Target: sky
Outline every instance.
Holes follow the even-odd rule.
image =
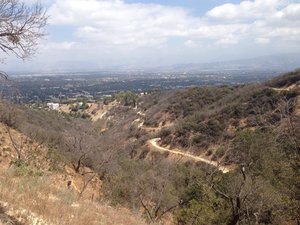
[[[30,60],[23,61],[11,56],[0,54],[0,58],[5,58],[4,63],[0,64],[3,69],[10,70],[97,70],[109,68],[128,67],[151,67],[190,63],[199,63],[232,60],[256,57],[266,55],[292,53],[300,53],[300,0],[247,0],[243,1],[235,0],[231,1],[227,0],[39,0],[48,9],[49,23],[47,27],[47,36],[40,42],[37,54]],[[35,0],[22,0],[27,4],[31,4]]]

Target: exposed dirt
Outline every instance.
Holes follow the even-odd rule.
[[[298,85],[294,84],[287,87],[279,88],[272,88],[273,90],[278,91],[289,91],[296,88],[297,86]]]
[[[84,110],[79,110],[79,112],[84,113],[86,113],[91,116],[91,120],[95,122],[96,121],[103,118],[107,113],[107,112],[115,106],[117,105],[117,102],[115,101],[107,105],[106,105],[102,103],[88,103],[89,106],[90,107]],[[59,108],[59,111],[62,112],[69,114],[71,112],[70,107],[74,104],[61,104]]]
[[[231,167],[233,166],[221,166],[219,162],[210,160],[202,156],[196,156],[192,154],[184,152],[178,149],[173,150],[163,147],[161,147],[158,143],[160,140],[160,138],[156,138],[148,141],[149,145],[153,148],[152,149],[173,154],[178,155],[185,157],[186,157],[195,161],[198,161],[203,162],[216,168],[224,173],[227,173],[234,169]]]
[[[30,166],[17,168],[13,163],[16,158],[16,154],[8,133],[4,125],[0,123],[0,225],[50,225],[54,224],[65,225],[69,224],[80,225],[86,225],[99,224],[99,220],[104,225],[122,224],[127,225],[136,224],[137,225],[145,224],[142,219],[126,209],[122,209],[112,208],[103,202],[99,203],[101,195],[101,182],[94,171],[84,166],[76,173],[72,166],[67,165],[57,170],[50,170],[50,161],[47,154],[48,148],[37,143],[24,135],[13,129],[9,130],[15,142],[20,146],[22,145],[22,155],[23,159],[30,159]],[[31,154],[37,155],[36,157],[28,158]],[[36,171],[40,175],[33,175]],[[18,174],[14,171],[20,171]]]
[[[0,201],[0,209],[1,207],[0,216],[0,225],[30,225],[52,225],[52,223],[48,222],[38,215],[27,210],[22,208],[15,208],[10,205],[6,202]]]

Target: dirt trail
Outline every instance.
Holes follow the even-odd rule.
[[[168,152],[174,154],[179,155],[192,159],[196,161],[200,161],[215,167],[217,168],[224,173],[227,173],[231,171],[233,169],[226,166],[220,166],[218,162],[209,160],[204,158],[205,157],[197,156],[177,150],[172,150],[159,146],[158,141],[160,141],[160,138],[156,138],[148,141],[151,146],[160,151]]]

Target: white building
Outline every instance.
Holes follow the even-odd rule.
[[[60,107],[59,103],[47,103],[48,108],[52,110],[59,110],[59,105]]]

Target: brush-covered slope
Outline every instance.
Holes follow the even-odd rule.
[[[36,224],[51,225],[76,224],[81,225],[104,224],[110,225],[119,224],[130,225],[135,224],[137,225],[146,224],[140,216],[123,207],[111,207],[105,200],[101,198],[101,187],[102,183],[99,178],[96,171],[81,165],[78,172],[70,161],[62,154],[63,150],[58,151],[57,148],[62,139],[52,133],[53,129],[58,128],[53,125],[48,125],[52,128],[46,136],[45,131],[37,126],[27,124],[23,124],[23,129],[31,135],[30,137],[13,128],[19,123],[13,120],[16,116],[7,111],[5,112],[10,114],[4,116],[5,110],[1,109],[2,117],[6,123],[0,123],[0,224],[7,225],[29,225]],[[26,116],[30,117],[31,119],[36,118],[35,122],[39,122],[39,114],[30,115],[30,111],[10,107],[10,109],[17,109],[13,112],[17,114],[19,109],[22,113],[27,112]],[[73,157],[77,157],[75,151]],[[6,107],[11,106],[5,103]],[[56,119],[60,120],[58,115]],[[55,119],[51,122],[55,123]]]
[[[179,148],[183,150],[187,150],[196,154],[205,154],[215,159],[223,155],[224,151],[235,137],[242,132],[251,130],[259,132],[266,129],[274,129],[279,127],[283,129],[286,121],[290,115],[298,115],[299,111],[299,87],[300,71],[299,70],[283,75],[263,84],[254,84],[235,86],[201,87],[163,93],[154,93],[147,96],[142,99],[140,104],[142,115],[140,119],[143,124],[139,129],[159,131],[157,136],[161,138],[161,144],[173,148]],[[236,160],[235,155],[229,154],[225,160],[225,164]]]
[[[300,70],[279,76],[265,83],[234,86],[198,87],[176,91],[162,92],[155,92],[140,98],[137,108],[120,105],[112,109],[107,115],[112,125],[103,135],[111,136],[123,134],[122,138],[124,146],[123,153],[129,155],[136,164],[126,165],[120,165],[125,170],[140,170],[141,174],[137,172],[129,179],[137,180],[139,176],[143,177],[144,171],[152,171],[151,166],[147,169],[138,163],[142,158],[145,164],[159,164],[166,161],[173,176],[154,173],[154,177],[161,179],[168,179],[167,183],[171,188],[170,192],[164,193],[175,197],[175,202],[186,198],[181,193],[189,194],[188,203],[178,206],[175,217],[178,224],[234,224],[233,217],[238,218],[240,224],[254,223],[261,224],[293,224],[297,219],[298,203],[299,185],[299,153],[300,145],[299,88]],[[129,192],[126,196],[130,202],[134,202],[130,193],[135,192],[129,185],[124,187]],[[193,217],[197,210],[204,211],[210,215]],[[194,168],[200,168],[200,175],[192,172]],[[219,175],[215,174],[216,169],[227,174]],[[237,209],[239,204],[234,200],[243,201],[241,208]],[[181,172],[186,170],[190,172],[184,176]],[[201,194],[192,188],[198,188],[202,190]],[[128,177],[126,173],[115,177]],[[140,185],[138,180],[131,185]],[[233,216],[238,209],[240,215]],[[123,196],[118,196],[119,200],[124,200]],[[161,190],[157,187],[158,196]],[[216,180],[210,181],[213,176]],[[213,201],[219,199],[218,203]]]
[[[1,187],[3,201],[10,203],[14,208],[17,202],[12,199],[20,199],[20,207],[43,216],[42,208],[55,216],[48,219],[55,224],[56,212],[61,211],[61,207],[66,207],[71,212],[60,220],[58,224],[77,224],[69,221],[86,221],[80,224],[96,224],[103,217],[109,220],[103,224],[143,224],[140,219],[124,209],[124,207],[143,214],[144,218],[151,223],[176,224],[180,225],[197,224],[295,224],[299,216],[299,142],[300,138],[299,95],[299,86],[300,70],[277,77],[263,84],[251,84],[235,86],[199,87],[175,91],[155,92],[139,97],[132,93],[121,93],[100,104],[115,103],[96,121],[72,117],[65,113],[53,112],[2,102],[0,106],[0,120],[4,124],[3,131],[2,159],[7,168],[1,179],[10,185]],[[44,198],[32,193],[50,193],[43,204]],[[16,139],[15,146],[11,142],[7,128]],[[14,150],[16,146],[22,147],[21,158]],[[8,190],[18,190],[22,187],[26,192],[12,192],[11,198]],[[97,217],[90,222],[90,214],[94,209]],[[122,207],[119,209],[103,206],[103,201],[114,207]],[[5,216],[18,217],[5,212]],[[9,152],[6,146],[10,140]],[[56,185],[48,187],[49,182]],[[29,199],[37,199],[29,203]]]

